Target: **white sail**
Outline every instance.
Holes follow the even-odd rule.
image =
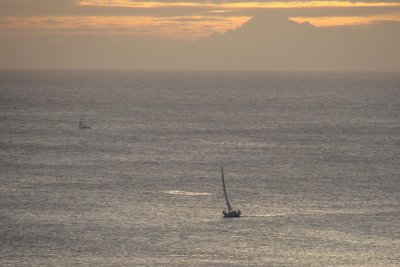
[[[223,169],[221,165],[221,173],[222,181],[223,189],[227,205],[229,211],[233,210],[231,205],[228,199],[228,196],[227,195],[225,183]]]

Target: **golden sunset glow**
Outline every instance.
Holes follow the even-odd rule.
[[[378,15],[370,16],[352,16],[330,17],[293,17],[289,19],[297,23],[309,23],[316,27],[330,27],[339,26],[362,25],[366,25],[379,22],[391,21],[395,21],[400,22],[400,13],[395,14]]]
[[[90,68],[175,70],[179,69],[208,70],[327,70],[400,70],[400,57],[398,51],[400,40],[400,0],[203,0],[0,0],[0,68]]]
[[[253,1],[249,2],[231,1],[185,1],[181,2],[165,1],[100,0],[77,0],[71,2],[71,6],[84,10],[89,13],[82,15],[71,14],[47,16],[6,16],[0,17],[0,33],[8,35],[33,34],[87,34],[143,36],[173,39],[195,40],[199,38],[209,36],[215,33],[223,33],[240,27],[252,18],[254,11],[270,9],[293,9],[304,10],[318,8],[325,10],[340,8],[335,10],[344,10],[348,8],[378,8],[393,9],[389,15],[372,15],[368,12],[364,15],[348,16],[337,14],[311,17],[303,16],[292,17],[289,19],[299,24],[307,22],[317,27],[361,25],[387,21],[399,21],[400,13],[400,3],[390,2],[316,1]],[[102,13],[96,13],[99,9]],[[124,13],[118,13],[121,9]]]
[[[78,3],[83,6],[107,6],[141,8],[162,8],[192,7],[232,9],[270,9],[293,8],[309,8],[332,7],[393,7],[400,6],[400,3],[388,2],[369,2],[337,1],[294,1],[256,2],[215,2],[211,1],[203,2],[157,2],[121,0],[79,0]]]
[[[44,34],[67,34],[73,32],[76,34],[102,34],[125,35],[134,35],[156,37],[161,37],[171,39],[179,39],[194,40],[198,38],[208,36],[214,33],[222,33],[239,27],[251,18],[245,16],[235,17],[202,16],[178,17],[161,17],[131,16],[64,16],[62,17],[30,17],[26,18],[12,17],[0,18],[0,31],[4,33],[11,33],[16,34],[21,33]]]

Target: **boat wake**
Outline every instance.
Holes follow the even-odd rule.
[[[203,192],[191,192],[187,191],[173,190],[166,190],[161,192],[172,195],[176,195],[193,196],[207,196],[211,195],[211,193]]]
[[[255,215],[244,215],[240,217],[275,217],[282,216],[286,216],[289,214],[285,214],[281,213],[282,214],[271,214]]]
[[[349,210],[345,211],[320,211],[298,212],[277,213],[267,214],[256,214],[244,215],[240,217],[272,217],[293,216],[321,216],[340,215],[367,215],[380,216],[385,214],[386,213],[394,212],[396,211],[389,210],[381,211],[383,210],[363,211],[352,210]]]

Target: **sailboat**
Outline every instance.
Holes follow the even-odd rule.
[[[223,189],[226,202],[228,209],[229,210],[223,210],[224,219],[225,218],[240,217],[241,213],[242,212],[238,209],[239,210],[233,210],[231,205],[228,199],[227,193],[226,190],[224,175],[223,168],[221,165],[221,174]]]
[[[79,129],[91,129],[91,127],[83,121],[82,115],[80,116],[79,125]]]

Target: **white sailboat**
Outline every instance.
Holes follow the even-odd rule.
[[[239,210],[233,210],[233,209],[228,199],[227,193],[226,190],[224,175],[223,168],[221,165],[221,176],[223,188],[225,198],[228,210],[223,210],[223,214],[225,218],[240,217],[241,213],[242,212],[238,209]]]

